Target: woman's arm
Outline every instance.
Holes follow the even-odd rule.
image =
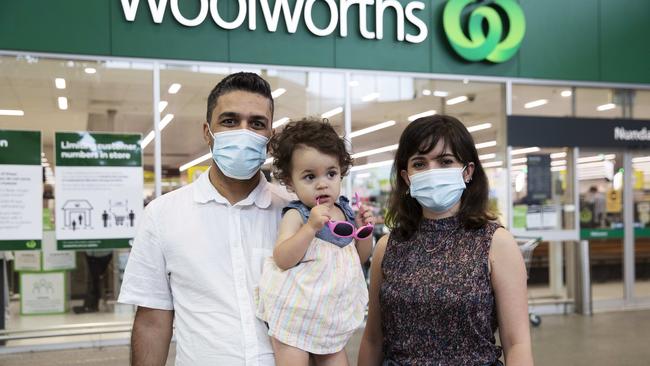
[[[379,240],[375,248],[371,265],[371,279],[369,295],[369,310],[368,317],[362,340],[361,341],[358,359],[358,366],[369,366],[380,365],[383,361],[382,345],[383,341],[383,335],[381,325],[381,318],[379,296],[379,292],[383,281],[383,277],[381,267],[386,246],[388,239],[388,234]]]
[[[280,226],[277,241],[273,253],[273,257],[276,264],[281,270],[286,270],[295,266],[304,256],[308,248],[310,243],[314,238],[316,234],[325,224],[330,219],[328,206],[322,205],[318,205],[312,208],[308,222],[304,224],[302,222],[302,217],[298,210],[294,209],[288,210],[282,219]]]
[[[506,365],[527,366],[533,365],[529,324],[526,281],[527,277],[525,265],[518,246],[510,233],[504,229],[499,228],[494,234],[489,256],[492,286],[495,293],[500,340],[504,350]]]

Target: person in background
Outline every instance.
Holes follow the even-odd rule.
[[[85,255],[87,267],[86,270],[87,290],[83,305],[73,307],[73,312],[77,314],[95,312],[99,311],[99,299],[100,301],[103,286],[102,281],[104,275],[113,256],[112,250],[95,250],[93,251],[86,251]]]
[[[418,119],[410,124],[401,135],[392,170],[392,189],[386,221],[391,232],[379,241],[373,255],[368,319],[360,347],[359,366],[378,365],[392,366],[405,365],[501,365],[500,357],[504,354],[506,366],[533,366],[529,329],[525,265],[518,247],[511,234],[495,222],[496,217],[488,210],[488,181],[479,159],[472,136],[461,122],[450,116],[437,115]],[[502,347],[496,344],[495,333],[498,329]]]

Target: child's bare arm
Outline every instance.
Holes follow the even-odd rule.
[[[321,229],[330,218],[328,206],[319,205],[312,208],[308,222],[303,225],[301,216],[298,211],[294,209],[287,211],[282,220],[280,225],[279,234],[273,254],[274,261],[280,269],[286,270],[295,266],[304,256],[317,231]]]

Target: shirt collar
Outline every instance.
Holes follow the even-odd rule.
[[[193,191],[194,200],[199,203],[207,203],[211,201],[214,201],[219,204],[230,206],[229,201],[219,193],[209,180],[209,169],[199,176],[198,180],[193,185]],[[270,206],[272,199],[272,195],[271,188],[264,175],[260,172],[261,177],[259,183],[247,197],[232,206],[248,206],[254,204],[258,207],[264,209]]]

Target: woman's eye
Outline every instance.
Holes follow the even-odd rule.
[[[442,161],[442,165],[444,166],[448,166],[453,164],[454,162],[453,160],[449,159],[445,159]]]
[[[426,165],[422,162],[414,162],[412,165],[412,167],[417,169],[422,168]]]

